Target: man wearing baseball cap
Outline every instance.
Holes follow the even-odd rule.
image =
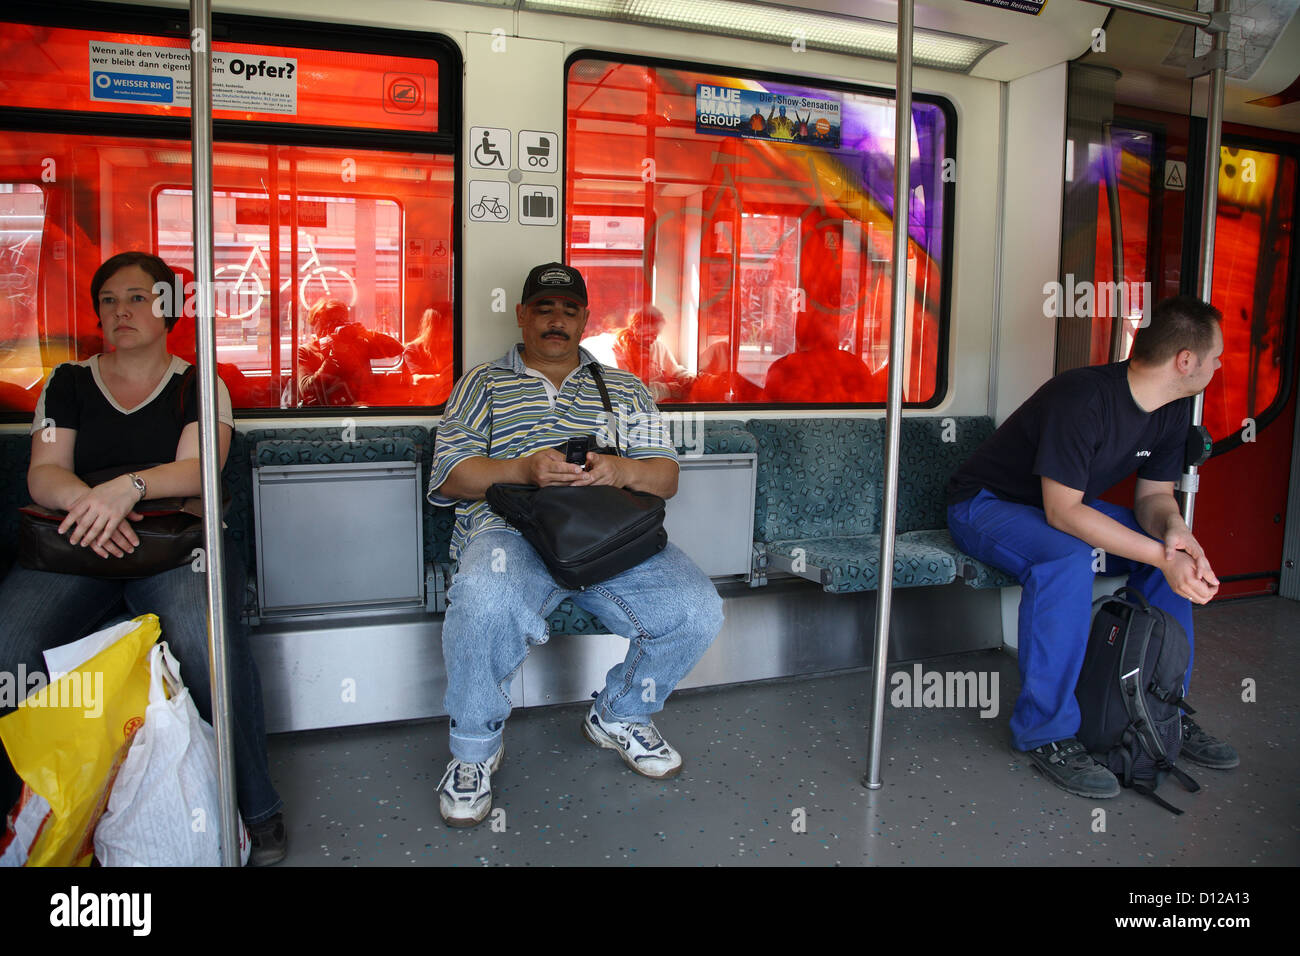
[[[722,624],[722,603],[708,577],[672,544],[634,568],[579,592],[558,585],[532,547],[483,500],[488,486],[497,483],[582,486],[608,484],[670,497],[677,491],[678,464],[652,398],[635,375],[615,369],[601,368],[616,421],[638,423],[621,434],[626,457],[589,453],[586,466],[569,463],[557,448],[569,439],[606,432],[605,407],[590,368],[597,361],[579,345],[588,317],[586,282],[577,270],[554,261],[531,269],[515,312],[523,340],[500,359],[472,369],[455,385],[438,431],[427,499],[434,505],[457,508],[450,556],[459,564],[450,589],[443,638],[452,759],[438,787],[441,817],[451,826],[474,826],[486,817],[492,806],[491,777],[503,759],[503,727],[511,709],[507,687],[532,646],[548,640],[547,619],[565,597],[598,617],[606,627],[630,640],[627,657],[611,669],[582,726],[588,741],[615,751],[635,772],[654,779],[675,776],[683,760],[658,732],[651,719],[711,644]]]

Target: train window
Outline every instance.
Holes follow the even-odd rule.
[[[567,260],[587,273],[592,314],[583,344],[601,360],[637,373],[661,402],[704,404],[870,404],[883,402],[887,385],[893,216],[893,104],[887,94],[749,74],[724,74],[648,61],[622,62],[583,57],[570,62],[566,91],[567,139]],[[944,101],[920,97],[914,105],[904,392],[908,405],[933,405],[942,398],[951,204],[949,189],[956,120]]]
[[[34,347],[38,330],[36,320],[36,303],[46,204],[43,190],[36,183],[16,182],[0,182],[0,340],[8,352],[0,366],[0,406],[43,381],[44,375],[38,351]]]
[[[438,406],[446,400],[454,377],[454,135],[438,131],[449,126],[448,91],[458,70],[446,70],[436,38],[421,37],[420,48],[427,55],[390,57],[364,50],[311,48],[310,27],[286,26],[279,32],[257,21],[264,42],[217,42],[227,76],[259,71],[240,95],[215,80],[213,183],[217,363],[237,408],[264,410],[313,405],[363,407]],[[0,47],[14,56],[0,63],[0,83],[20,71],[24,89],[39,89],[38,109],[0,110],[0,412],[13,420],[30,415],[47,374],[60,362],[100,352],[104,346],[89,302],[89,278],[106,257],[133,248],[158,253],[182,280],[175,293],[186,313],[169,336],[169,350],[193,359],[194,337],[188,99],[182,95],[186,72],[160,66],[154,71],[173,80],[171,104],[95,95],[96,56],[126,58],[116,72],[155,82],[151,65],[183,58],[186,42],[168,35],[160,13],[136,33],[0,22]],[[239,18],[226,18],[226,35],[239,38],[253,30]],[[366,38],[325,36],[325,42],[357,45]],[[387,35],[369,41],[415,51]]]
[[[1288,300],[1298,165],[1295,155],[1242,145],[1224,145],[1221,151],[1212,302],[1223,314],[1224,351],[1221,368],[1205,391],[1203,422],[1217,440],[1231,439],[1264,426],[1281,405],[1288,327]]]

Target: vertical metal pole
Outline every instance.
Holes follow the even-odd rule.
[[[884,498],[882,510],[880,561],[875,624],[872,711],[867,773],[863,783],[869,789],[879,789],[881,785],[880,771],[889,629],[894,561],[904,355],[904,323],[907,319],[907,257],[910,215],[910,168],[912,112],[912,60],[913,0],[899,0],[896,79],[895,190],[894,195],[892,301],[884,469]]]
[[[1129,305],[1128,296],[1122,291],[1125,287],[1122,218],[1119,196],[1119,176],[1116,167],[1112,133],[1112,123],[1108,121],[1103,124],[1103,146],[1105,153],[1103,167],[1106,183],[1112,259],[1112,281],[1121,294],[1112,299],[1111,307],[1118,310],[1111,318],[1109,362],[1122,361],[1121,351],[1128,314],[1120,307]]]
[[[297,153],[291,150],[289,154],[289,187],[290,251],[291,255],[289,300],[291,365],[291,408],[300,405],[298,346],[301,334],[299,312],[299,245]],[[278,257],[278,235],[271,254]],[[306,329],[309,336],[313,329]],[[274,347],[279,347],[278,341]]]
[[[1217,32],[1213,34],[1211,56],[1221,58],[1209,76],[1209,101],[1207,115],[1206,144],[1202,204],[1202,230],[1198,264],[1199,297],[1209,304],[1212,295],[1218,183],[1225,77],[1222,59],[1226,54],[1227,40],[1226,32]],[[1195,497],[1199,484],[1198,467],[1189,465],[1179,483],[1179,489],[1184,492],[1182,508],[1183,519],[1190,529],[1193,525]],[[1204,396],[1202,391],[1193,398],[1192,425],[1202,424]],[[1228,0],[1216,0],[1215,13],[1227,12]]]
[[[221,508],[216,365],[215,360],[212,139],[211,72],[211,0],[191,0],[191,78],[193,237],[197,293],[196,311],[200,449],[200,462],[205,533],[212,712],[218,763],[219,819],[223,866],[239,866],[238,825],[236,804],[227,652],[225,628],[224,563]]]

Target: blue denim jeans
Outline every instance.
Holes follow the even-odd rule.
[[[181,675],[203,720],[211,722],[211,690],[207,625],[206,575],[185,566],[144,579],[109,579],[35,571],[15,566],[0,586],[0,668],[13,674],[21,663],[29,673],[46,671],[42,651],[73,641],[96,630],[123,609],[132,617],[152,612],[160,618],[161,636],[181,664]],[[248,631],[241,619],[245,576],[234,542],[226,539],[226,597],[233,741],[238,805],[247,824],[262,822],[280,811],[283,804],[270,779],[260,680],[250,652]],[[3,772],[11,774],[6,756]]]
[[[1102,572],[1094,572],[1093,548],[1079,538],[1049,526],[1043,509],[1005,501],[983,490],[977,496],[948,508],[949,529],[961,550],[1018,578],[1023,588],[1019,610],[1017,654],[1022,683],[1010,722],[1013,744],[1022,751],[1077,735],[1081,717],[1074,691],[1083,662],[1091,626],[1091,605],[1095,573],[1128,574],[1128,585],[1141,592],[1152,605],[1163,609],[1175,617],[1193,642],[1191,602],[1172,591],[1160,569],[1108,553]],[[1130,509],[1097,500],[1088,504],[1134,531],[1147,536]]]
[[[630,641],[626,658],[610,670],[595,705],[604,720],[645,722],[662,708],[667,697],[707,650],[722,626],[722,602],[708,577],[673,544],[635,568],[579,592],[559,587],[533,548],[517,532],[491,531],[478,535],[463,552],[448,595],[449,604],[443,627],[443,654],[449,683],[445,703],[450,719],[450,748],[454,757],[467,762],[486,762],[500,746],[504,724],[511,711],[508,684],[525,660],[530,646],[548,640],[547,618],[566,597],[599,618],[606,627]]]

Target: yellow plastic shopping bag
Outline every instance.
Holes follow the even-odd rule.
[[[0,737],[16,772],[24,781],[23,794],[14,812],[11,837],[24,845],[0,847],[6,857],[26,851],[26,866],[88,865],[92,859],[94,829],[107,804],[113,781],[136,731],[142,725],[149,700],[150,650],[161,634],[158,616],[149,613],[133,620],[134,628],[85,662],[29,696],[13,712],[0,719]]]

